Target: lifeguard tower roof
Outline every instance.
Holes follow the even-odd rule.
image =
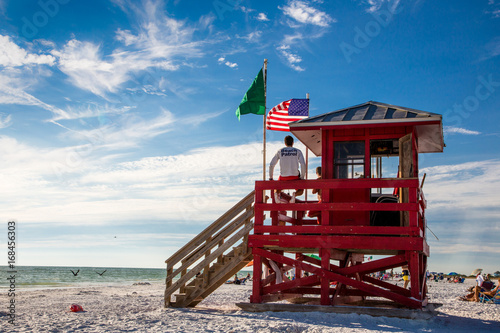
[[[350,129],[393,125],[396,126],[414,126],[418,139],[418,153],[443,152],[444,146],[442,124],[442,115],[434,113],[403,107],[372,101],[331,112],[307,118],[289,124],[292,133],[303,143],[317,156],[321,156],[322,142],[322,129]]]

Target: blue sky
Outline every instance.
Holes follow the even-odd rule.
[[[0,1],[0,217],[5,222],[11,219],[18,221],[19,265],[162,267],[165,259],[254,188],[252,183],[261,177],[262,116],[246,115],[238,122],[234,112],[266,57],[268,61],[268,108],[291,98],[303,98],[310,92],[312,116],[373,100],[443,114],[446,146],[444,153],[420,155],[421,171],[428,173],[424,189],[429,203],[428,224],[440,240],[429,238],[431,249],[430,270],[469,272],[478,266],[490,272],[500,270],[497,259],[500,252],[500,185],[499,130],[500,80],[500,0],[454,1],[355,0],[345,1],[297,0],[261,1],[227,0],[205,1],[92,1],[44,0]],[[268,131],[268,159],[282,145],[283,133]],[[311,165],[316,166],[320,159],[310,158]],[[4,245],[0,256],[6,258]]]

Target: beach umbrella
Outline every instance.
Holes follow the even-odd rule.
[[[252,260],[244,267],[248,267],[253,266],[253,260]]]
[[[474,272],[473,270],[471,274],[474,275],[480,274],[481,273],[483,269],[479,268],[475,269]]]
[[[458,273],[454,272],[450,272],[448,275],[452,276],[453,275],[458,275]]]
[[[305,254],[305,255],[318,260],[320,260],[322,259],[318,256],[314,254]]]

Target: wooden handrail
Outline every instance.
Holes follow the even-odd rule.
[[[196,275],[200,271],[209,264],[216,259],[219,255],[223,253],[238,241],[246,235],[253,229],[253,225],[249,224],[251,225],[247,225],[242,229],[216,250],[208,256],[184,275],[178,280],[166,289],[165,294],[169,294],[173,292],[177,289],[182,285],[183,285]]]
[[[182,261],[182,266],[176,269],[171,275],[167,277],[166,282],[170,281],[176,276],[189,267],[194,263],[203,257],[207,251],[213,248],[219,246],[219,242],[223,239],[230,235],[244,225],[246,220],[253,217],[253,210],[245,213],[238,218],[229,226],[227,226],[232,228],[226,228],[226,232],[223,234],[221,234],[217,237],[212,239],[201,247],[197,249],[194,253],[187,255]],[[224,246],[226,246],[226,249],[238,241],[241,237],[237,238],[239,239],[235,239],[233,243],[228,245],[229,241],[224,242]]]
[[[243,246],[247,247],[248,235],[253,228],[253,222],[251,221],[254,216],[254,211],[255,191],[253,191],[245,197],[189,242],[165,261],[167,265],[167,271],[165,297],[165,305],[170,304],[170,297],[173,292],[180,288],[180,294],[187,291],[186,285],[193,278],[203,271],[203,284],[208,283],[209,277],[209,270],[212,264],[216,264],[223,259],[224,255],[234,255],[226,252],[240,241]],[[180,274],[180,278],[174,282],[174,278]]]
[[[230,221],[239,214],[248,206],[252,204],[254,200],[254,195],[255,191],[252,191],[244,198],[229,210],[220,217],[202,232],[199,234],[188,243],[169,258],[165,262],[168,266],[173,266],[183,259],[185,256],[200,245],[204,243],[208,235],[212,235],[219,230]]]

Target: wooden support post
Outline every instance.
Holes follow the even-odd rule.
[[[255,255],[254,253],[253,276],[252,280],[253,284],[252,295],[250,298],[250,302],[253,303],[261,303],[262,301],[261,294],[262,296],[262,263],[261,256],[259,255]]]
[[[410,274],[411,296],[412,297],[418,300],[421,300],[420,287],[420,266],[419,253],[416,251],[411,251],[410,254],[409,268]]]
[[[331,304],[329,296],[330,283],[330,279],[325,276],[324,276],[322,277],[321,278],[321,297],[320,304],[323,305],[329,305]],[[321,248],[319,251],[321,259],[321,265],[322,269],[329,270],[330,270],[330,253],[329,249]]]
[[[183,285],[180,285],[179,292],[182,293],[180,294],[185,293],[185,283],[181,284]],[[185,274],[186,276],[187,270],[188,269],[184,269],[183,271],[182,269],[181,276],[182,278]],[[183,261],[182,263],[184,263]]]
[[[302,278],[302,269],[298,267],[295,267],[295,278],[297,279]],[[301,259],[303,256],[303,254],[301,253],[296,253],[295,258],[296,256],[296,260],[301,260]]]
[[[165,295],[165,307],[169,307],[171,304],[171,295],[169,294],[170,295]],[[170,267],[168,264],[167,267],[167,277],[170,277],[173,273],[173,267]],[[167,279],[166,285],[166,289],[168,289],[172,284],[172,279]]]

